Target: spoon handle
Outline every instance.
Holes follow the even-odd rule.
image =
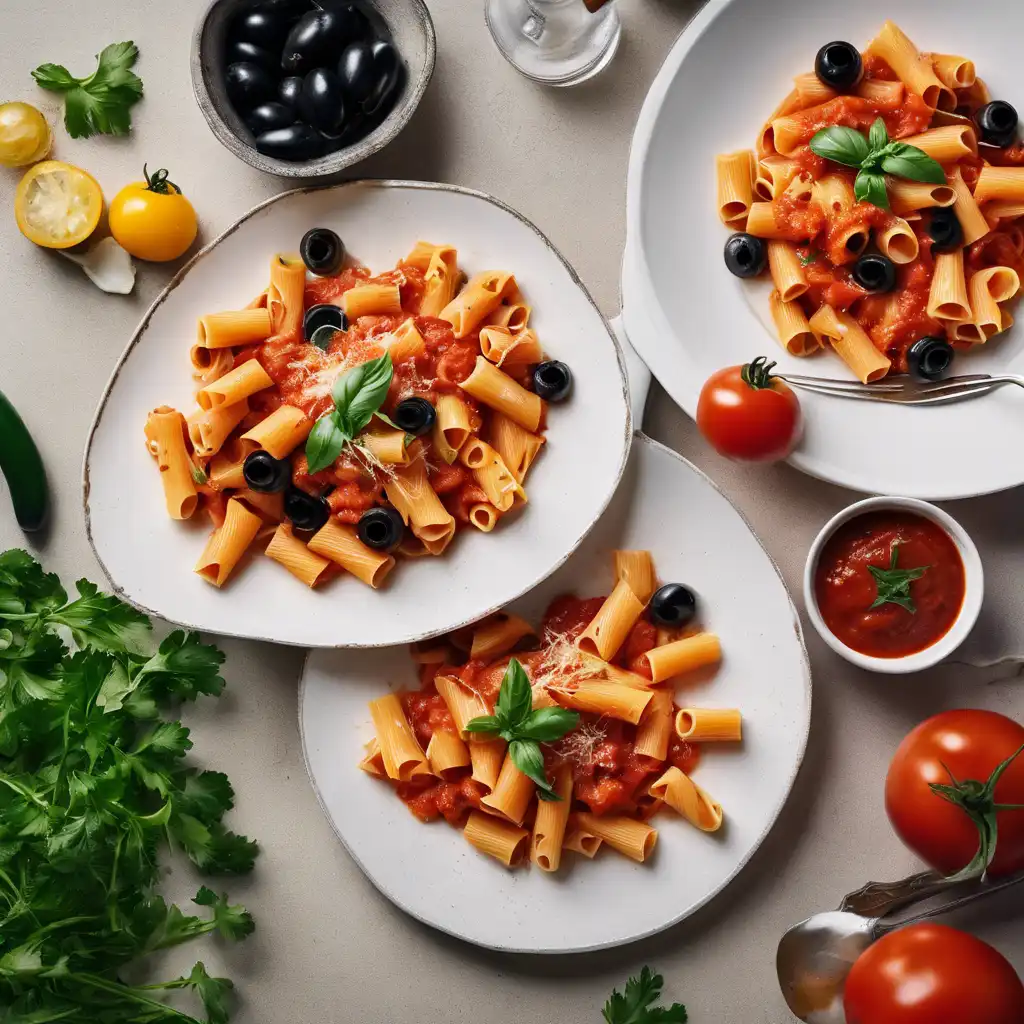
[[[882,917],[919,901],[944,892],[961,883],[953,883],[936,872],[930,871],[913,875],[896,882],[870,882],[844,897],[838,909],[870,918]]]

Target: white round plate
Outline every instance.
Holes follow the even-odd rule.
[[[580,544],[612,497],[626,463],[632,432],[622,353],[607,324],[572,269],[541,232],[513,210],[486,195],[452,186],[409,182],[355,182],[284,193],[255,208],[199,254],[175,278],[150,309],[115,370],[98,409],[85,454],[84,483],[87,526],[93,547],[115,591],[133,604],[171,621],[206,631],[311,647],[368,647],[411,642],[469,623],[520,596],[556,569]],[[347,576],[320,590],[311,591],[270,559],[254,558],[220,591],[192,572],[209,529],[206,523],[181,523],[167,519],[158,474],[142,440],[147,411],[165,403],[186,412],[195,406],[187,351],[202,313],[244,306],[266,286],[270,257],[279,250],[295,250],[304,231],[317,225],[336,229],[354,256],[374,270],[386,270],[423,238],[456,245],[461,266],[470,273],[497,267],[513,270],[533,308],[532,323],[551,355],[570,364],[576,379],[573,398],[549,411],[548,442],[528,480],[529,505],[490,534],[464,530],[443,557],[406,560],[400,563],[378,592]]]
[[[810,720],[810,674],[799,621],[779,572],[740,514],[701,472],[673,452],[638,433],[622,486],[608,511],[578,551],[558,573],[513,607],[534,623],[554,596],[567,592],[591,596],[609,591],[613,548],[650,548],[661,579],[685,581],[701,595],[703,624],[721,635],[725,658],[716,675],[689,688],[693,703],[742,708],[745,738],[743,746],[705,750],[694,777],[723,804],[728,822],[722,832],[708,836],[668,813],[657,818],[660,835],[654,857],[642,866],[606,850],[591,862],[570,856],[557,877],[532,868],[512,872],[472,849],[459,832],[442,821],[424,825],[412,816],[388,785],[358,770],[364,744],[373,734],[367,703],[388,689],[416,688],[416,674],[407,650],[311,653],[305,665],[300,694],[300,725],[307,768],[324,810],[348,851],[380,892],[414,917],[472,943],[501,950],[540,953],[576,952],[620,945],[660,931],[688,916],[728,884],[763,841],[787,798],[803,756]]]
[[[736,279],[726,269],[721,254],[728,232],[715,213],[715,155],[752,146],[765,119],[792,87],[792,76],[812,69],[817,50],[830,39],[848,39],[863,48],[888,18],[894,18],[922,50],[963,54],[973,61],[995,95],[1020,105],[1024,100],[1019,80],[1019,38],[1024,30],[1024,5],[975,4],[966,18],[963,6],[924,0],[846,2],[842,0],[711,0],[677,41],[649,92],[634,137],[629,169],[627,246],[623,279],[623,320],[631,342],[670,395],[689,415],[694,415],[701,385],[714,370],[764,354],[778,362],[780,370],[826,377],[849,377],[841,359],[825,353],[807,360],[790,356],[779,346],[767,316],[767,290]],[[951,499],[1002,490],[1024,483],[1024,461],[1015,455],[1024,445],[1024,394],[1008,387],[976,400],[931,408],[890,406],[799,393],[808,420],[804,440],[790,459],[795,466],[818,477],[865,492],[892,493],[928,499]],[[1020,325],[974,352],[958,354],[957,371],[969,373],[1024,372],[1024,325]]]

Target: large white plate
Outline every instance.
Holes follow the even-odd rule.
[[[207,631],[312,647],[358,647],[405,643],[468,623],[521,595],[557,568],[591,529],[612,496],[625,465],[632,432],[621,351],[608,326],[571,267],[535,227],[505,205],[483,194],[452,186],[404,182],[355,182],[333,187],[284,193],[255,208],[191,261],[152,306],[116,368],[98,409],[86,451],[84,472],[87,525],[94,549],[115,590],[129,601],[168,620]],[[315,224],[335,228],[355,256],[375,270],[389,267],[421,237],[457,245],[462,267],[470,272],[500,267],[514,271],[534,308],[533,324],[550,353],[571,364],[576,380],[573,399],[549,411],[548,445],[528,478],[530,505],[489,535],[465,530],[443,557],[402,561],[381,591],[370,590],[352,578],[339,579],[321,591],[311,591],[271,560],[257,557],[220,592],[191,572],[204,543],[207,525],[175,523],[167,518],[157,472],[143,444],[142,431],[148,410],[165,403],[186,411],[195,406],[187,352],[199,314],[243,306],[265,286],[272,253],[295,248],[302,234]]]
[[[675,401],[692,416],[702,384],[715,369],[763,354],[777,360],[782,370],[837,377],[848,375],[839,359],[825,355],[804,361],[785,354],[751,302],[750,286],[729,275],[721,256],[727,233],[715,214],[714,155],[751,146],[765,118],[791,87],[793,75],[811,69],[816,51],[836,37],[864,46],[890,16],[926,51],[963,53],[974,61],[995,95],[1020,105],[1024,98],[1019,79],[1019,39],[1024,29],[1024,5],[975,3],[971,8],[926,0],[865,0],[854,5],[843,0],[728,0],[711,0],[675,45],[649,92],[635,133],[629,168],[627,248],[623,281],[623,318],[630,340]],[[1024,445],[1024,397],[1013,387],[973,401],[932,408],[894,407],[799,394],[808,419],[804,441],[791,458],[793,465],[818,477],[862,491],[947,499],[1001,490],[1024,483],[1024,461],[1015,455]],[[1024,324],[957,360],[960,372],[1024,372]]]
[[[348,851],[383,894],[416,918],[468,941],[497,949],[541,953],[581,951],[623,944],[664,929],[692,913],[729,883],[762,842],[783,806],[803,757],[810,718],[810,675],[799,620],[778,571],[738,511],[698,469],[660,445],[638,434],[623,485],[600,523],[564,568],[514,607],[531,621],[537,621],[550,599],[564,591],[591,596],[610,589],[610,552],[617,547],[652,549],[660,578],[687,582],[701,595],[703,623],[721,635],[726,657],[715,677],[690,689],[694,703],[741,707],[746,738],[740,749],[706,750],[695,776],[725,806],[728,826],[716,836],[705,835],[669,815],[657,818],[661,836],[653,860],[641,866],[605,850],[593,861],[576,861],[555,878],[533,869],[512,873],[470,848],[459,832],[441,821],[427,826],[416,821],[387,785],[356,769],[366,741],[373,733],[366,704],[388,688],[415,688],[415,674],[406,651],[312,652],[306,662],[300,695],[300,724],[307,767],[323,808]]]

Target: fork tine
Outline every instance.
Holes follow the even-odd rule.
[[[982,380],[976,381],[955,383],[943,388],[938,388],[899,398],[893,399],[906,404],[939,404],[986,393],[994,389],[995,385],[989,381]]]
[[[827,378],[821,378],[791,374],[780,375],[782,379],[799,387],[814,387],[823,386],[839,391],[857,392],[868,391],[878,392],[883,391],[891,392],[901,390],[903,386],[900,382],[883,380],[870,385],[866,385],[858,381]]]
[[[900,388],[893,390],[875,390],[874,386],[863,386],[859,389],[841,388],[817,384],[801,384],[797,386],[803,390],[828,396],[893,404],[919,405],[930,404],[940,404],[979,394],[983,394],[993,388],[992,382],[984,380],[955,383],[937,391],[919,391]]]
[[[889,402],[898,401],[899,391],[875,391],[862,385],[858,388],[826,386],[818,383],[810,384],[799,383],[795,385],[800,389],[812,393],[855,400],[879,402]]]

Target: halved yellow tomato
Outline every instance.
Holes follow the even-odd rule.
[[[103,198],[101,188],[94,178],[82,169],[59,161],[45,161],[34,166],[24,175],[15,192],[15,216],[18,227],[29,240],[42,247],[60,249],[72,247],[86,240],[97,227],[103,208]]]

